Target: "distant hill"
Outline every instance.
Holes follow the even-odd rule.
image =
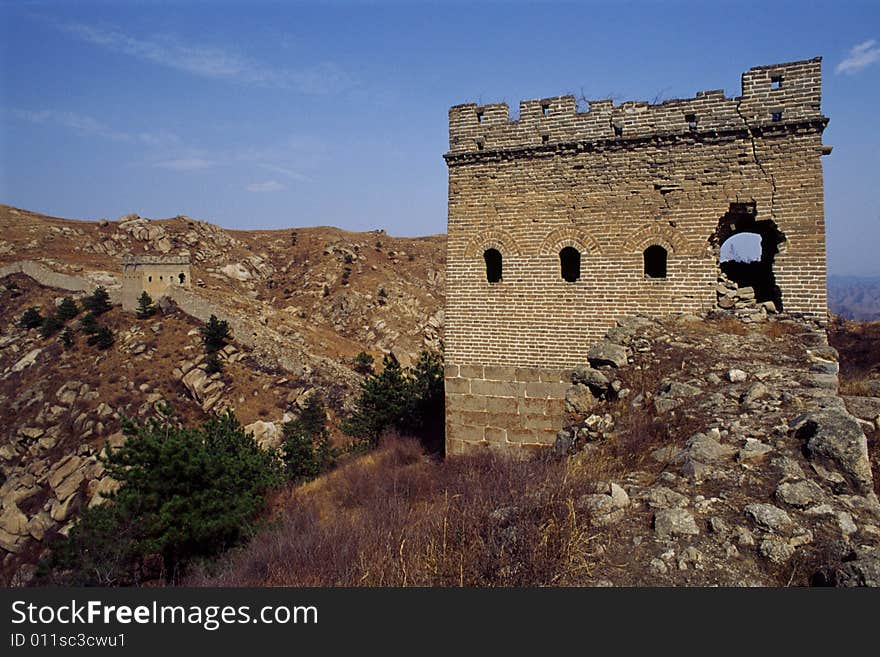
[[[829,276],[828,283],[828,304],[830,310],[846,319],[865,321],[875,321],[880,320],[880,277]]]

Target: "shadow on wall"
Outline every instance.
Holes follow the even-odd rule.
[[[776,282],[773,268],[775,257],[779,252],[779,246],[787,240],[772,219],[757,220],[756,203],[732,203],[728,212],[720,220],[717,228],[710,241],[717,255],[721,274],[740,288],[749,287],[754,289],[756,302],[772,301],[780,311],[783,309],[782,292]]]

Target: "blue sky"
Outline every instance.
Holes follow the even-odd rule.
[[[152,1],[0,2],[0,201],[53,215],[92,219],[134,212],[155,218],[185,214],[235,228],[334,225],[354,230],[384,228],[395,235],[418,235],[445,231],[447,107],[464,102],[509,102],[566,93],[619,100],[690,97],[698,90],[724,88],[728,96],[739,95],[740,74],[751,66],[824,56],[823,112],[832,118],[824,139],[835,151],[824,159],[830,270],[837,274],[880,274],[880,133],[876,130],[880,93],[880,2],[759,2],[517,3],[482,0],[443,3],[339,2],[320,3]]]

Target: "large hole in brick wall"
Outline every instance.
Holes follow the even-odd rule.
[[[718,302],[723,309],[772,301],[778,310],[782,310],[782,292],[777,285],[773,268],[775,257],[779,252],[779,247],[786,239],[773,220],[758,220],[756,205],[752,203],[734,203],[719,222],[716,232],[710,239],[718,255],[719,273]],[[747,288],[753,290],[753,297]]]
[[[576,249],[570,246],[562,249],[559,254],[561,270],[561,277],[568,282],[574,282],[580,279],[581,272],[581,253]]]
[[[486,250],[483,254],[486,268],[486,278],[489,283],[496,283],[502,281],[502,255],[497,249],[491,248]]]

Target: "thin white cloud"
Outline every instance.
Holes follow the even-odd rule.
[[[268,181],[257,183],[248,184],[245,189],[249,192],[258,193],[273,192],[285,189],[285,186],[275,180],[268,180]]]
[[[246,84],[271,87],[292,88],[306,94],[321,94],[335,92],[351,85],[351,78],[333,63],[325,63],[297,70],[283,70],[264,65],[242,54],[212,46],[195,44],[170,34],[164,34],[141,38],[127,34],[119,30],[74,22],[58,24],[60,29],[85,42],[136,58],[205,78],[230,80]]]
[[[879,61],[880,61],[880,47],[875,39],[870,39],[854,46],[850,49],[848,57],[839,63],[836,69],[836,73],[842,73],[851,75],[859,72],[868,66]]]
[[[166,132],[149,133],[145,132],[128,132],[115,129],[93,117],[68,111],[12,109],[9,113],[16,118],[36,124],[45,125],[56,125],[70,130],[81,136],[102,138],[124,143],[137,144],[142,144],[150,146],[162,146],[177,143],[180,139],[172,133]]]
[[[310,182],[311,178],[294,170],[288,168],[267,163],[262,163],[258,165],[263,169],[282,175],[292,180],[299,182]]]
[[[154,164],[155,167],[167,169],[181,172],[190,171],[197,171],[207,169],[215,165],[214,161],[197,157],[190,157],[188,158],[181,158],[161,161]]]

